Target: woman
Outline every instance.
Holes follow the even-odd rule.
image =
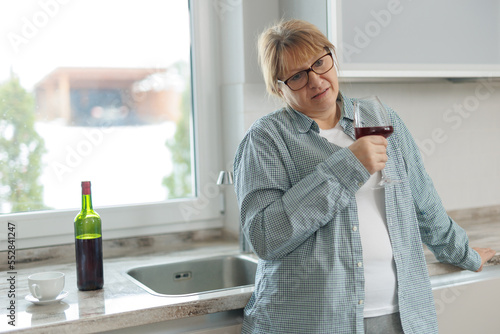
[[[281,97],[287,106],[261,118],[251,126],[237,150],[234,167],[236,191],[240,207],[242,228],[259,259],[255,290],[246,308],[242,332],[271,334],[354,333],[437,333],[437,320],[421,241],[431,249],[439,260],[471,270],[480,270],[482,264],[495,254],[491,249],[472,250],[464,231],[448,217],[432,184],[424,169],[418,148],[400,118],[390,109],[390,116],[395,132],[388,140],[380,136],[368,136],[355,140],[353,130],[353,99],[340,94],[334,61],[334,47],[314,25],[300,20],[283,21],[264,32],[259,39],[259,57],[268,92]],[[402,181],[385,189],[373,189],[384,166],[389,176]]]

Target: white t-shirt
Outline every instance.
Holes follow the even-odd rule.
[[[384,188],[373,189],[381,178],[381,171],[372,175],[367,182],[358,190],[355,196],[357,202],[359,225],[358,230],[360,234],[363,251],[363,261],[365,284],[364,317],[374,317],[393,313],[398,311],[396,271],[390,239],[386,223],[385,200]],[[338,122],[334,128],[326,130],[320,130],[320,134],[330,142],[341,147],[348,147],[355,141],[344,133],[342,128]]]

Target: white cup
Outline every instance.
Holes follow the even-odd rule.
[[[43,272],[39,273],[33,274],[28,277],[28,282],[30,291],[33,296],[34,297],[41,301],[53,300],[62,292],[65,284],[65,274],[60,272]]]

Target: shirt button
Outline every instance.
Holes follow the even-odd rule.
[[[357,226],[353,226],[352,229],[352,231],[356,232],[358,230]]]
[[[357,265],[358,267],[362,267],[363,266],[362,262],[358,262]]]
[[[362,182],[358,182],[358,186],[361,187],[362,187],[364,183]]]
[[[361,305],[365,302],[363,300],[359,300],[358,303],[360,305]]]

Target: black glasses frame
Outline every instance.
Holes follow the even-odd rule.
[[[313,63],[309,68],[298,72],[292,75],[287,79],[283,81],[278,79],[278,83],[282,83],[286,85],[289,89],[293,91],[297,91],[303,88],[308,84],[309,80],[309,72],[312,71],[317,74],[320,75],[324,74],[331,70],[334,66],[333,56],[331,52],[328,52],[328,53],[319,58],[315,61]],[[288,84],[288,81],[296,75],[302,72],[306,72],[307,77],[307,81],[306,82],[302,87],[296,89],[292,89]],[[332,60],[332,66],[328,69],[325,71],[320,73],[316,72],[313,68],[314,64],[325,57],[330,56]]]

